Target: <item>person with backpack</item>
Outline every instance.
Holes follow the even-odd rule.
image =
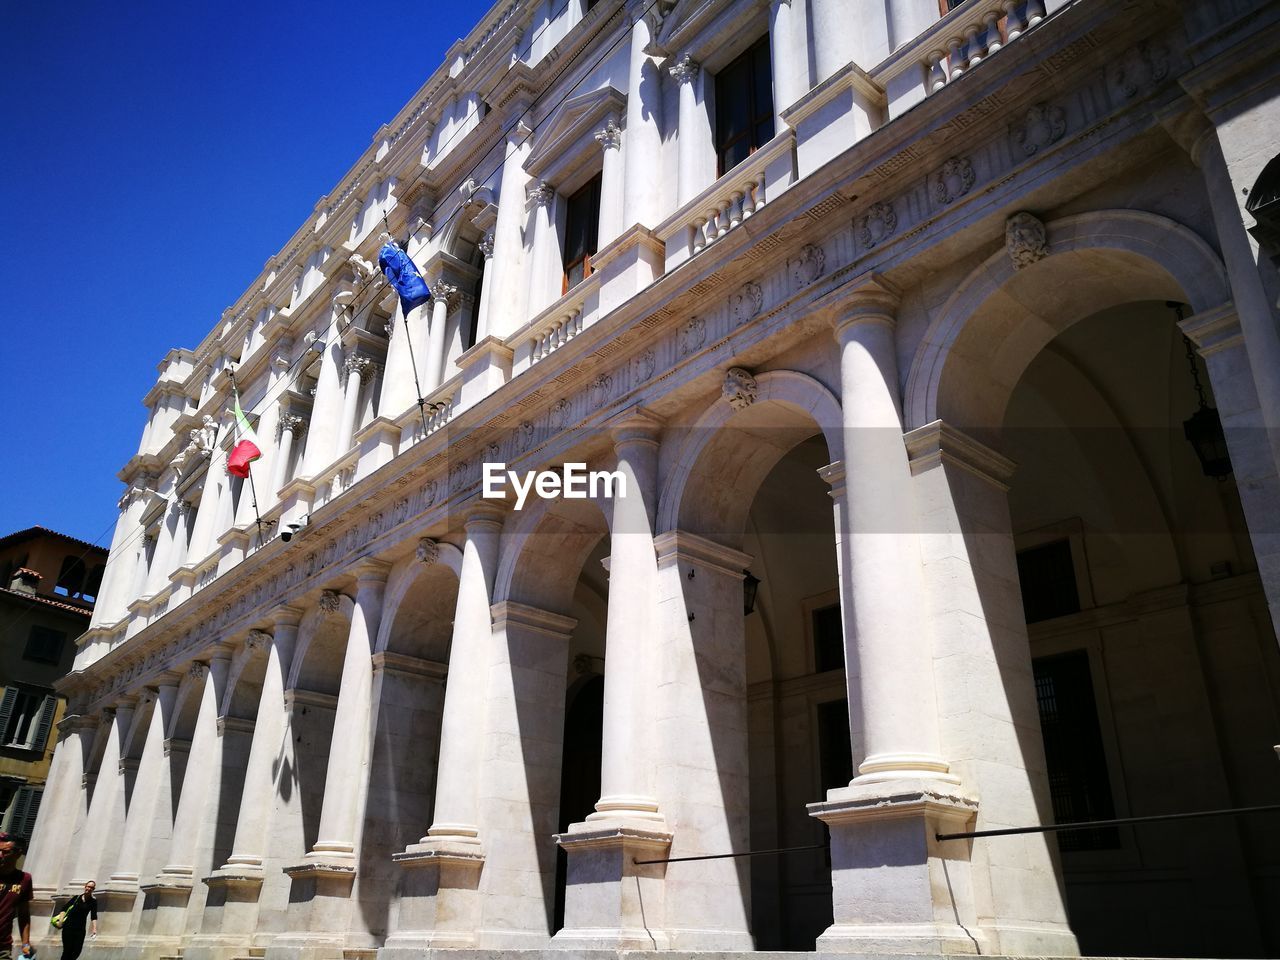
[[[12,928],[14,919],[18,920],[22,944],[21,955],[28,958],[35,955],[30,943],[30,923],[29,904],[32,898],[32,875],[17,868],[16,861],[24,853],[20,839],[6,833],[0,833],[0,960],[12,960],[13,950]]]
[[[85,882],[83,892],[72,899],[58,916],[62,919],[61,930],[63,951],[61,960],[77,960],[82,951],[86,933],[86,918],[92,936],[97,937],[97,903],[93,894],[97,884],[93,879]]]

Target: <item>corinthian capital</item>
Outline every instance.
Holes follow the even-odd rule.
[[[534,207],[549,205],[555,195],[555,189],[545,181],[538,181],[527,188],[526,193],[527,199],[530,205]]]
[[[679,84],[690,83],[696,79],[701,66],[691,58],[691,54],[685,53],[674,62],[669,68],[670,76]]]
[[[447,283],[442,280],[437,280],[432,283],[430,288],[433,301],[438,304],[443,304],[447,306],[457,293],[457,287]]]
[[[619,149],[621,145],[622,130],[615,120],[611,118],[603,128],[593,135],[604,150]]]

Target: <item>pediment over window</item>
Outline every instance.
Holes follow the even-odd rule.
[[[574,188],[580,175],[599,166],[598,158],[601,148],[594,135],[611,121],[620,126],[625,113],[626,96],[611,85],[598,90],[565,100],[539,125],[530,155],[523,167],[534,178],[546,181],[561,191]]]

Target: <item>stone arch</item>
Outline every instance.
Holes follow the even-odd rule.
[[[779,459],[799,442],[821,431],[832,462],[844,459],[840,403],[828,388],[808,374],[782,369],[757,375],[755,400],[744,409],[736,409],[718,398],[680,438],[659,497],[657,531],[683,529],[737,546],[753,499],[750,495],[726,498],[716,493],[733,488],[754,491]],[[752,443],[741,443],[741,430],[751,437]]]
[[[285,686],[286,690],[300,688],[336,695],[340,681],[349,626],[355,609],[353,600],[344,594],[339,594],[339,611],[328,615],[318,604],[304,616],[300,625],[296,649]]]
[[[429,587],[438,577],[452,577],[452,594],[456,603],[456,586],[461,573],[462,553],[455,545],[445,542],[437,542],[435,559],[427,564],[412,555],[396,563],[389,574],[379,631],[374,650],[378,654],[392,648],[396,632],[404,628],[400,613],[412,614],[416,597],[421,598],[424,584]],[[443,646],[437,643],[430,644],[429,659],[445,661],[449,637],[445,635]],[[451,623],[453,616],[453,602],[447,604],[447,610],[436,606],[429,610],[418,610],[421,615],[442,616]]]
[[[568,614],[573,606],[575,588],[583,563],[601,538],[609,533],[607,515],[600,504],[589,499],[577,500],[538,500],[514,518],[505,530],[494,590],[494,602],[513,601],[561,614]]]
[[[1031,359],[1062,330],[1105,307],[1137,300],[1175,300],[1189,302],[1194,313],[1222,305],[1231,296],[1224,266],[1212,248],[1192,230],[1165,217],[1140,211],[1104,210],[1060,218],[1046,223],[1049,255],[1019,271],[1003,246],[967,276],[925,331],[911,365],[904,394],[904,423],[908,431],[942,418],[962,428],[999,428],[1009,395]]]

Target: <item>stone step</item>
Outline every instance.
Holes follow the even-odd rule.
[[[343,953],[344,960],[376,960],[378,951],[376,948],[344,948]]]

